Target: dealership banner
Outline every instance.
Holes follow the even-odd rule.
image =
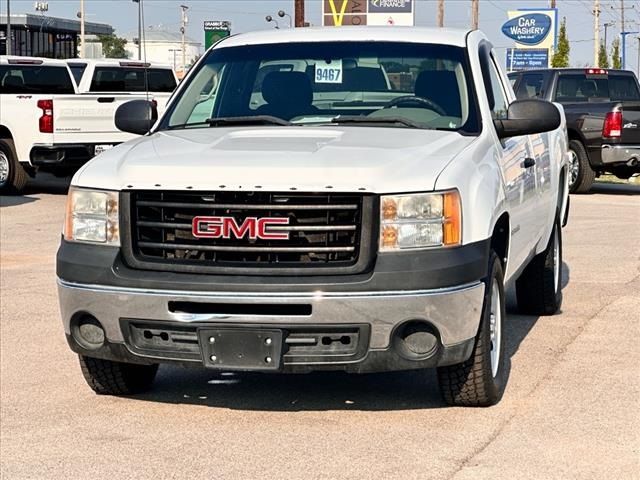
[[[402,26],[413,26],[415,22],[415,0],[322,0],[322,9],[323,26],[375,25]]]
[[[508,21],[503,24],[501,29],[503,34],[514,41],[514,48],[508,50],[507,61],[507,69],[514,70],[533,68],[548,68],[549,62],[557,43],[557,9],[523,9],[507,12]]]

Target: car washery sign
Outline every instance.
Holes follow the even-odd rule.
[[[230,34],[231,23],[228,21],[219,21],[216,20],[212,21],[204,21],[205,45],[205,49],[209,48],[214,44],[223,38],[229,36]]]
[[[400,26],[413,26],[415,22],[415,0],[322,0],[322,10],[323,26],[377,25]]]
[[[506,67],[510,71],[549,67],[550,59],[557,42],[557,9],[523,9],[508,12],[508,21],[503,24],[501,33],[515,41],[514,48],[507,49]]]

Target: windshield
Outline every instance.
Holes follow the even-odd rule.
[[[216,118],[264,116],[275,117],[298,125],[340,123],[373,126],[389,126],[455,130],[473,133],[479,130],[478,115],[464,48],[439,45],[383,42],[323,42],[259,45],[213,49],[199,66],[197,72],[189,78],[187,86],[164,119],[160,128],[182,128],[205,127],[225,123],[207,121]]]

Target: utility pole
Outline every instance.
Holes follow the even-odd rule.
[[[618,7],[610,6],[614,10],[620,10],[620,31],[621,51],[622,69],[625,69],[626,65],[626,35],[636,32],[629,32],[626,30],[625,17],[625,10],[630,9],[634,9],[636,5],[626,6],[625,8],[624,0],[620,0],[620,6]]]
[[[599,46],[599,31],[600,9],[600,4],[599,0],[594,0],[594,8],[593,12],[594,16],[594,61],[593,65],[597,67],[599,65],[598,60]]]
[[[305,7],[304,0],[294,0],[294,7],[295,27],[305,27]]]
[[[615,24],[612,22],[605,22],[604,25],[604,43],[605,51],[609,52],[608,51],[607,34],[608,27],[612,26]]]
[[[640,78],[640,36],[637,37],[638,43],[638,50],[637,67],[637,77]]]
[[[182,62],[182,73],[184,76],[186,69],[186,49],[185,38],[186,26],[188,22],[187,13],[186,13],[189,7],[185,5],[181,5],[181,29],[180,27],[181,35]]]
[[[443,28],[444,26],[444,0],[438,0],[437,22],[438,27]]]
[[[85,17],[84,0],[80,0],[80,34],[81,40],[80,57],[85,59]]]
[[[620,0],[621,18],[621,32],[625,32],[626,31],[625,26],[625,13],[624,0]],[[624,35],[623,38],[623,44],[622,48],[624,52]],[[624,67],[624,59],[623,61],[623,69]],[[624,53],[623,54],[623,59],[624,57]]]
[[[12,52],[11,28],[10,2],[10,0],[7,0],[7,19],[6,50],[6,54],[11,56]]]
[[[472,4],[472,23],[471,28],[474,29],[478,29],[479,19],[479,0],[471,0]]]

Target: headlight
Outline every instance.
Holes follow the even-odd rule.
[[[71,187],[68,192],[66,214],[63,234],[66,241],[102,244],[113,246],[120,246],[119,227],[119,200],[118,192],[88,190]]]
[[[389,195],[381,197],[380,243],[379,248],[381,252],[442,246],[455,246],[461,243],[461,205],[459,193],[456,189],[448,192],[401,195]]]

